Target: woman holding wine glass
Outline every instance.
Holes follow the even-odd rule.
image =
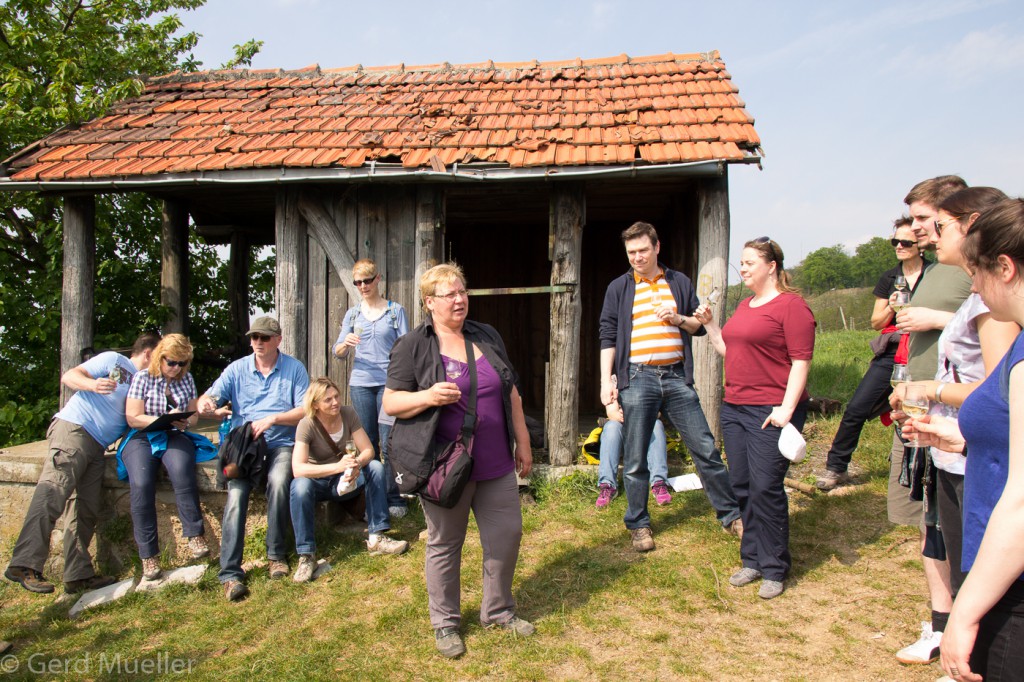
[[[388,416],[380,414],[389,356],[396,339],[408,332],[408,321],[403,307],[396,302],[385,299],[380,292],[380,274],[373,260],[361,259],[353,265],[353,283],[362,297],[361,303],[349,309],[344,317],[340,333],[334,345],[334,352],[337,357],[343,358],[354,352],[350,382],[350,399],[363,427],[379,457],[387,468],[389,485],[388,496],[389,514],[400,518],[406,514],[406,504],[395,487],[387,460],[386,445],[390,428]]]
[[[446,508],[422,498],[428,533],[425,563],[430,618],[438,651],[445,657],[456,658],[466,651],[460,633],[460,564],[471,509],[475,517],[483,550],[483,587],[479,621],[486,627],[499,627],[525,636],[534,633],[533,625],[517,616],[511,587],[522,534],[522,520],[516,472],[527,477],[532,467],[532,453],[516,376],[501,337],[492,326],[468,320],[469,301],[464,273],[456,264],[445,263],[427,270],[420,279],[420,291],[427,316],[423,323],[397,341],[392,352],[383,402],[386,412],[397,416],[390,443],[395,461],[422,460],[431,456],[434,441],[453,442],[462,429],[472,385],[467,349],[472,349],[476,371],[476,424],[468,446],[473,460],[471,478],[454,507]]]

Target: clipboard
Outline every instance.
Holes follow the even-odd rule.
[[[196,411],[184,411],[180,412],[168,413],[160,416],[146,427],[138,431],[145,433],[149,432],[164,431],[172,429],[175,422],[188,418],[196,413]]]

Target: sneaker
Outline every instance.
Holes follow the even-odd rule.
[[[727,525],[723,527],[724,531],[741,539],[742,539],[744,530],[742,519],[738,517]]]
[[[89,578],[70,581],[66,581],[64,585],[66,593],[79,593],[103,588],[116,583],[116,579],[110,576],[95,575]]]
[[[529,636],[535,633],[535,628],[530,622],[515,616],[503,623],[491,623],[484,625],[485,629],[489,629],[498,628],[510,631],[520,636]]]
[[[209,546],[204,536],[196,536],[188,539],[188,546],[194,560],[196,560],[208,557],[210,553]]]
[[[850,480],[850,475],[846,472],[837,472],[826,469],[824,473],[817,478],[816,485],[817,488],[824,491],[830,491],[841,485],[847,484]]]
[[[766,600],[774,598],[780,595],[784,592],[784,585],[783,581],[766,580],[763,581],[758,593],[759,597]]]
[[[435,644],[438,651],[441,655],[447,658],[456,658],[466,653],[466,648],[456,626],[435,629]]]
[[[405,517],[407,514],[408,510],[406,506],[394,505],[396,506],[389,506],[389,514],[391,518],[398,519]]]
[[[315,572],[317,564],[314,554],[301,554],[298,566],[293,576],[294,581],[300,583],[311,581],[314,572]]]
[[[393,555],[399,555],[405,553],[408,549],[409,545],[407,541],[396,541],[382,534],[378,534],[374,540],[367,540],[367,548],[371,556],[386,554]]]
[[[761,578],[762,576],[761,572],[753,568],[743,567],[729,578],[730,585],[737,587],[741,587],[751,583]]]
[[[663,506],[669,504],[672,499],[666,484],[664,481],[657,481],[652,485],[651,489],[657,504]]]
[[[224,588],[225,598],[229,601],[239,601],[245,598],[249,593],[249,591],[245,584],[236,580],[229,580],[224,583]]]
[[[638,552],[647,552],[655,549],[652,530],[648,527],[643,527],[630,530],[631,540],[633,549]]]
[[[159,558],[154,556],[142,559],[143,579],[150,581],[158,579],[162,573],[159,563]]]
[[[280,579],[286,577],[290,572],[289,567],[286,561],[270,559],[268,569],[270,579]]]
[[[942,632],[934,632],[930,622],[922,622],[921,635],[917,641],[897,652],[896,658],[900,663],[909,664],[928,664],[936,660],[939,655]]]
[[[608,507],[610,503],[617,495],[617,490],[609,484],[605,483],[599,485],[599,495],[595,505],[597,509],[602,509]]]
[[[46,580],[40,572],[30,568],[14,566],[12,565],[7,568],[4,575],[9,580],[19,584],[28,591],[41,594],[54,592],[55,586]]]

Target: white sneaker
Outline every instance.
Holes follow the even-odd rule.
[[[396,555],[402,554],[407,551],[409,545],[407,541],[396,541],[382,534],[376,536],[375,540],[367,540],[367,546],[370,556],[385,554]]]
[[[300,583],[305,582],[309,582],[312,578],[317,566],[316,560],[314,554],[301,554],[298,566],[293,576],[293,580]]]
[[[920,639],[897,652],[896,657],[900,663],[909,664],[928,664],[938,659],[939,655],[942,632],[933,632],[931,622],[921,622],[922,627]]]

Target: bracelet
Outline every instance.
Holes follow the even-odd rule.
[[[941,403],[941,395],[944,388],[946,384],[945,382],[938,382],[934,393],[934,397],[935,401]]]

